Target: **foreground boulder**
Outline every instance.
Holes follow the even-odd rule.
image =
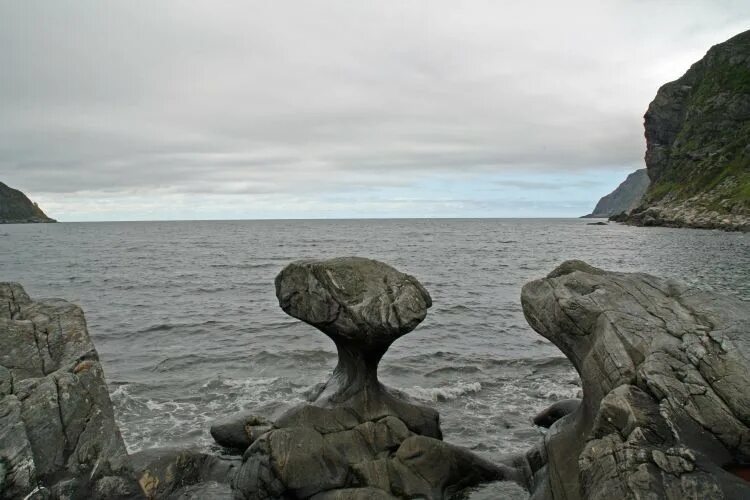
[[[104,499],[140,497],[140,490],[130,468],[125,447],[116,423],[99,359],[88,334],[84,317],[80,308],[66,301],[56,300],[31,301],[20,285],[13,283],[0,283],[0,498],[85,498]]]
[[[522,291],[522,307],[531,327],[559,347],[572,362],[583,380],[583,402],[571,412],[553,424],[542,446],[526,455],[533,498],[575,499],[646,498],[693,499],[750,498],[750,484],[740,477],[747,477],[750,452],[750,308],[747,303],[644,274],[611,273],[577,261],[567,261],[542,279],[527,284]]]
[[[331,338],[337,346],[339,361],[331,377],[313,396],[310,402],[290,409],[275,419],[270,430],[254,440],[244,453],[242,466],[233,479],[234,496],[243,499],[290,498],[334,499],[446,498],[461,489],[479,482],[514,477],[515,470],[493,464],[465,449],[442,442],[438,415],[435,410],[413,403],[404,395],[381,384],[377,376],[378,363],[392,342],[414,329],[425,317],[431,302],[429,294],[416,279],[377,261],[353,257],[319,261],[301,261],[290,264],[276,278],[276,290],[280,305],[285,312],[314,326]],[[241,420],[222,424],[226,436],[237,436]],[[240,439],[252,439],[252,432],[240,434]]]

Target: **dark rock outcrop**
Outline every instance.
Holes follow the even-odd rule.
[[[430,296],[417,280],[377,261],[353,257],[319,261],[300,261],[288,265],[276,279],[277,296],[283,311],[316,327],[332,339],[337,347],[340,359],[331,377],[310,402],[290,409],[274,420],[273,428],[256,439],[244,453],[242,467],[234,477],[233,486],[237,499],[285,498],[340,499],[416,498],[435,499],[446,498],[463,488],[483,481],[518,478],[515,469],[490,463],[467,450],[441,441],[438,413],[433,409],[415,404],[404,395],[381,384],[376,376],[378,363],[392,342],[414,329],[424,319],[431,302]]]
[[[25,194],[0,182],[0,223],[48,223],[57,221],[46,216],[36,203],[32,202]]]
[[[661,87],[645,115],[645,133],[647,145],[645,159],[651,183],[641,206],[619,219],[630,224],[705,228],[750,231],[750,31],[746,31],[712,48],[680,78]]]
[[[572,361],[582,380],[583,400],[578,408],[552,425],[541,446],[528,453],[525,460],[534,499],[607,499],[614,498],[731,499],[750,498],[750,483],[740,477],[747,474],[750,452],[750,308],[746,303],[649,275],[608,272],[577,261],[567,261],[542,279],[523,286],[522,307],[531,327],[555,344]]]
[[[536,415],[533,419],[533,423],[538,426],[548,428],[557,421],[578,409],[581,401],[580,399],[565,399],[555,403]]]
[[[131,463],[146,498],[151,499],[187,500],[194,499],[231,500],[233,496],[229,483],[233,477],[240,462],[239,458],[217,456],[190,449],[149,449],[131,455]]]
[[[89,338],[83,313],[79,307],[62,300],[32,301],[20,286],[14,283],[0,283],[0,465],[0,498],[80,498],[107,499],[140,497],[140,491],[129,463],[125,447],[114,419],[111,403],[98,356]]]
[[[648,188],[650,182],[646,168],[635,171],[628,175],[624,181],[613,191],[599,200],[591,214],[583,216],[583,218],[607,218],[625,212],[629,212],[639,206]]]
[[[226,448],[233,449],[244,450],[261,435],[272,429],[272,423],[263,417],[257,415],[253,412],[242,412],[237,414],[221,419],[213,423],[210,428],[210,434],[216,443]]]

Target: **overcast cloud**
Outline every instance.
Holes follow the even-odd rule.
[[[268,1],[248,2],[0,0],[0,180],[25,191],[52,215],[64,220],[303,217],[580,215],[642,163],[644,148],[642,115],[660,85],[678,77],[712,45],[750,28],[750,4],[746,1],[543,1],[529,2],[413,0],[401,1]]]

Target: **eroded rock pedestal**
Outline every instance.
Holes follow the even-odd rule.
[[[415,404],[404,395],[381,384],[376,376],[378,363],[392,342],[414,329],[425,317],[431,302],[429,294],[416,279],[377,261],[353,257],[318,261],[301,261],[290,264],[276,278],[276,290],[280,305],[285,312],[317,328],[333,340],[338,350],[339,361],[330,379],[309,403],[292,408],[274,421],[270,430],[254,440],[244,454],[242,467],[233,479],[234,496],[245,499],[288,498],[313,498],[317,500],[410,498],[443,499],[464,487],[483,481],[512,477],[514,471],[492,464],[465,449],[442,442],[438,413],[433,409]],[[224,423],[223,435],[233,435],[232,427]]]
[[[582,378],[584,397],[580,407],[553,425],[542,446],[527,455],[532,477],[533,498],[575,499],[648,498],[691,499],[750,498],[750,484],[738,476],[747,475],[750,452],[750,306],[746,303],[649,275],[607,272],[578,261],[567,261],[542,279],[523,286],[522,307],[531,327],[557,345],[572,362]]]
[[[0,283],[0,499],[86,498],[105,499],[140,497],[141,491],[129,466],[125,447],[115,422],[107,388],[98,356],[88,335],[83,313],[79,307],[63,300],[47,300],[32,302],[22,288],[14,283]]]

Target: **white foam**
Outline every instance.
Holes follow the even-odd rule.
[[[424,388],[419,386],[415,386],[411,388],[402,390],[411,396],[418,399],[435,402],[453,400],[467,394],[476,393],[482,390],[482,385],[478,382],[459,382],[454,385],[430,388]]]

